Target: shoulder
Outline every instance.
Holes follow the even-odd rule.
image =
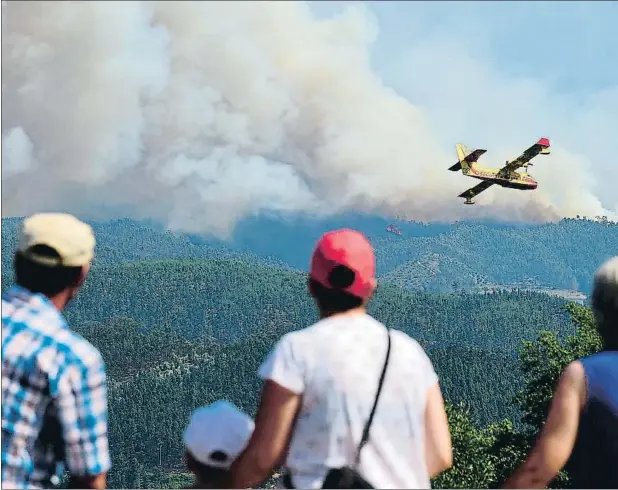
[[[391,329],[391,335],[394,341],[396,351],[401,363],[410,374],[416,376],[419,381],[427,388],[438,382],[438,376],[431,360],[420,343],[402,331]]]
[[[84,338],[76,332],[70,329],[62,313],[46,301],[44,297],[14,287],[4,294],[2,300],[3,334],[9,338],[14,338],[16,346],[25,339],[30,342],[35,344],[31,350],[39,369],[52,377],[69,367],[77,368],[84,371],[105,369],[102,357],[98,350]]]
[[[563,376],[576,381],[581,378],[586,386],[587,391],[591,394],[602,387],[608,384],[613,384],[611,380],[618,374],[618,352],[613,351],[604,351],[584,357],[571,363],[565,370]]]
[[[315,332],[310,330],[311,327],[305,329],[289,332],[285,334],[277,341],[272,350],[272,354],[278,356],[285,356],[285,357],[298,359],[307,354],[315,340]]]
[[[572,394],[577,396],[583,404],[587,389],[587,381],[586,370],[582,361],[580,360],[575,360],[568,364],[560,376],[554,397],[557,398],[563,398]]]
[[[593,354],[589,355],[582,358],[577,361],[582,365],[585,370],[599,366],[618,365],[618,352],[612,351],[603,351]]]
[[[58,332],[55,339],[58,351],[67,366],[72,366],[87,371],[91,371],[104,370],[104,362],[99,350],[77,332],[71,330],[67,327]]]
[[[587,389],[587,385],[584,367],[580,360],[575,360],[568,364],[559,377],[552,395],[551,402],[551,407],[545,427],[554,427],[556,423],[561,424],[563,419],[570,414],[579,412],[586,405]]]
[[[44,347],[53,347],[58,343],[58,339],[68,327],[63,315],[43,296],[39,294],[33,294],[26,290],[17,287],[13,287],[3,295],[2,306],[3,325],[12,330],[18,335],[25,334]]]
[[[576,360],[569,363],[564,370],[560,378],[560,383],[570,383],[577,382],[585,378],[585,368],[584,363],[580,360]]]
[[[408,356],[415,358],[426,358],[427,356],[425,349],[421,345],[420,343],[401,330],[391,329],[391,335],[394,341],[399,348]]]
[[[1,311],[3,323],[10,318],[14,311],[14,307],[12,302],[5,291],[2,295],[1,307]]]
[[[336,333],[336,329],[331,328],[322,320],[308,327],[286,333],[275,343],[270,352],[268,358],[269,361],[280,361],[289,366],[294,365],[298,366],[305,365],[325,343],[333,344],[337,342],[338,338],[332,334]]]
[[[52,337],[55,331],[66,324],[60,312],[48,302],[46,298],[38,294],[33,294],[23,289],[14,286],[3,294],[2,299],[2,313],[3,325],[18,325],[27,329],[32,329],[42,336]]]
[[[277,344],[301,349],[307,347],[312,344],[323,341],[325,336],[327,337],[337,333],[337,329],[330,325],[328,319],[323,319],[307,327],[289,332],[283,335],[279,340]]]
[[[57,336],[55,345],[56,355],[56,364],[50,373],[54,373],[50,380],[50,388],[55,397],[68,396],[72,398],[78,396],[86,396],[86,393],[92,393],[106,390],[107,380],[104,361],[99,351],[83,337],[65,327]]]

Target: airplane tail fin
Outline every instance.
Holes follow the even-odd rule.
[[[483,154],[487,151],[483,149],[476,149],[472,151],[463,144],[457,144],[456,149],[458,157],[458,162],[448,169],[451,171],[457,171],[463,169],[464,173],[470,170],[470,169],[482,154]]]

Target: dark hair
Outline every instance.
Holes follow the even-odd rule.
[[[39,293],[49,297],[53,297],[69,287],[77,285],[82,271],[82,267],[49,266],[37,263],[31,260],[21,252],[18,251],[15,255],[14,263],[15,277],[16,284],[34,293]],[[57,251],[52,248],[45,245],[36,245],[28,249],[38,255],[55,258],[59,258]]]
[[[213,467],[202,463],[196,460],[190,452],[186,449],[185,453],[185,457],[188,469],[195,474],[200,483],[206,485],[217,485],[228,473],[227,469]],[[217,452],[210,457],[216,460],[217,453],[221,452]]]
[[[329,275],[328,280],[334,289],[327,288],[310,277],[309,282],[310,294],[314,297],[321,311],[326,314],[342,313],[361,306],[364,299],[341,290],[353,284],[355,277],[355,272],[347,267],[339,265],[333,269]]]
[[[602,340],[604,349],[609,350],[618,350],[618,309],[616,305],[616,299],[609,297],[604,288],[599,287],[595,287],[592,296],[592,306],[595,317],[595,321],[597,329]]]

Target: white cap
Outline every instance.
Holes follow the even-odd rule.
[[[45,265],[75,267],[86,265],[91,261],[94,255],[95,239],[92,228],[71,215],[63,213],[39,213],[24,220],[20,231],[18,249],[28,259]],[[37,245],[45,245],[55,250],[59,257],[49,257],[33,253],[30,248]]]
[[[245,448],[254,430],[254,423],[252,419],[232,404],[225,401],[218,401],[212,404],[198,409],[193,412],[190,422],[184,433],[183,440],[185,447],[197,461],[203,464],[217,468],[228,469],[235,460]],[[213,460],[212,455],[217,452],[224,453],[227,457],[222,461],[217,458]]]

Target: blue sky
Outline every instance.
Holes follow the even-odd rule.
[[[379,35],[374,47],[375,66],[380,71],[389,60],[395,58],[415,43],[444,37],[462,42],[470,55],[480,58],[506,76],[527,76],[544,80],[558,90],[573,94],[590,92],[614,86],[618,83],[618,64],[615,57],[618,51],[618,2],[604,1],[597,2],[559,1],[495,1],[467,2],[463,1],[397,2],[384,1],[380,2],[362,2],[375,15],[380,27]],[[311,2],[312,9],[319,14],[328,16],[355,2]]]
[[[548,136],[558,151],[568,151],[572,164],[561,166],[562,180],[575,168],[607,209],[618,211],[615,183],[618,179],[618,165],[614,148],[618,127],[618,2],[506,2],[385,2],[364,2],[374,16],[378,29],[371,53],[374,68],[384,82],[424,111],[432,122],[435,136],[445,144],[452,144],[454,140],[488,149],[487,158],[507,158],[537,137]],[[353,2],[314,2],[311,9],[320,16],[329,17]],[[556,170],[539,165],[535,172],[556,179]]]

